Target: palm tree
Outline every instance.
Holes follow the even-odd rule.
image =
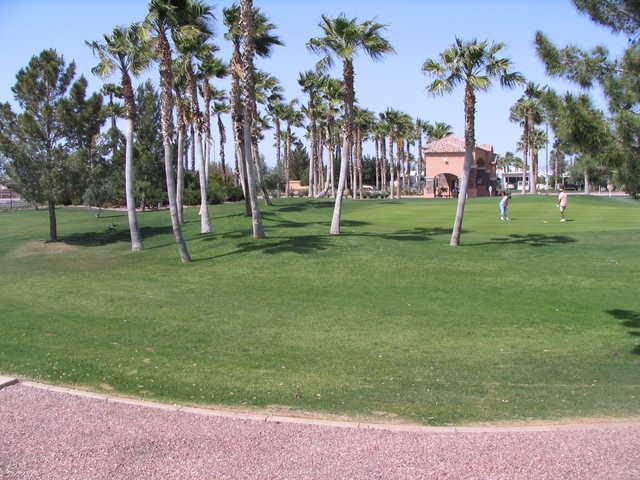
[[[330,231],[334,235],[340,234],[340,225],[342,201],[346,178],[347,162],[352,149],[354,90],[354,73],[353,60],[360,50],[375,60],[379,59],[385,54],[394,52],[393,47],[382,35],[386,26],[369,19],[360,23],[357,18],[349,19],[343,14],[333,19],[323,14],[320,26],[323,36],[310,39],[307,46],[314,52],[324,54],[321,65],[331,65],[334,56],[342,60],[343,64],[344,98],[344,117],[342,154],[339,179]]]
[[[186,0],[179,3],[175,11],[177,21],[172,27],[172,35],[177,49],[182,57],[182,63],[186,76],[191,105],[191,112],[193,124],[195,155],[199,172],[200,193],[201,203],[200,207],[201,227],[201,233],[211,233],[211,227],[208,213],[207,190],[207,169],[202,138],[204,131],[204,122],[198,99],[198,81],[194,67],[197,56],[210,55],[210,47],[207,43],[212,34],[210,23],[213,19],[211,8],[198,0]]]
[[[241,80],[243,107],[242,115],[244,155],[245,159],[248,190],[252,213],[252,221],[253,237],[257,239],[265,237],[261,214],[257,199],[256,190],[255,169],[256,163],[252,157],[252,135],[256,118],[254,118],[255,93],[254,76],[255,72],[253,63],[254,51],[254,43],[253,22],[254,16],[252,0],[241,0],[240,7],[240,20],[242,35],[243,50],[241,60],[242,75]]]
[[[441,53],[439,59],[426,59],[422,70],[436,78],[429,86],[430,92],[435,95],[450,93],[459,85],[464,85],[465,91],[464,99],[465,121],[465,154],[463,174],[458,198],[458,202],[450,245],[459,246],[466,199],[473,156],[475,148],[475,117],[476,95],[477,91],[485,91],[489,89],[496,78],[503,87],[510,88],[524,81],[521,74],[511,70],[512,64],[511,59],[496,56],[504,48],[504,43],[494,43],[490,44],[486,41],[473,40],[469,42],[465,42],[458,38],[452,45]]]
[[[216,116],[220,139],[219,142],[219,151],[221,164],[223,175],[226,180],[227,174],[225,155],[226,132],[222,118],[222,114],[226,114],[230,112],[230,107],[228,102],[228,98],[225,92],[221,90],[215,90],[212,95],[213,101],[213,107],[212,111]]]
[[[251,209],[248,192],[245,152],[243,145],[242,118],[242,108],[240,90],[240,79],[242,72],[241,44],[243,33],[241,27],[241,10],[239,4],[235,3],[230,7],[223,9],[223,15],[224,23],[227,28],[225,38],[233,43],[233,50],[231,62],[231,92],[230,99],[235,148],[238,176],[245,195],[245,203],[247,215],[255,216]],[[254,53],[260,57],[269,57],[274,46],[283,44],[273,32],[276,28],[260,10],[252,7],[252,46]],[[250,110],[255,112],[255,107],[252,102]],[[255,98],[248,100],[254,102]]]
[[[529,184],[529,193],[536,193],[536,183],[535,173],[538,166],[534,164],[531,152],[531,142],[530,137],[537,124],[541,123],[543,119],[542,106],[542,97],[544,90],[538,85],[529,81],[526,86],[524,94],[512,107],[510,111],[510,120],[518,123],[523,127],[522,142],[522,150],[524,154],[524,168],[523,175],[522,192],[526,193],[525,181],[524,177],[528,166]]]
[[[433,124],[429,124],[426,132],[428,136],[430,142],[442,139],[453,134],[452,126],[444,122],[436,122]]]
[[[354,159],[355,177],[353,198],[356,198],[356,194],[361,200],[363,197],[362,189],[363,181],[363,168],[362,161],[363,143],[368,137],[373,128],[374,120],[374,113],[369,110],[355,107],[354,110],[354,120],[355,140]]]
[[[293,142],[293,138],[292,127],[298,127],[302,125],[303,116],[301,111],[296,108],[298,101],[295,99],[284,105],[283,119],[286,123],[285,142],[284,174],[285,178],[285,194],[288,198],[290,191],[290,187],[289,183],[290,177],[291,146]]]
[[[176,185],[176,202],[178,218],[180,224],[184,223],[183,203],[185,167],[184,157],[185,155],[184,149],[187,125],[191,124],[191,111],[189,103],[185,95],[187,86],[187,81],[184,68],[180,64],[180,60],[174,60],[173,66],[174,80],[173,84],[175,96],[177,131],[177,154]]]
[[[534,183],[537,184],[538,170],[538,154],[541,149],[545,148],[548,139],[545,131],[541,129],[535,128],[529,134],[529,148],[531,155],[531,162],[533,166],[531,177]],[[535,192],[536,184],[534,188],[533,192]]]
[[[125,192],[132,251],[136,252],[144,249],[138,225],[135,207],[134,187],[133,152],[133,132],[135,119],[137,114],[131,76],[139,76],[150,64],[152,57],[150,40],[142,26],[138,24],[134,24],[128,27],[116,27],[111,35],[104,35],[104,42],[86,42],[100,60],[99,64],[92,69],[93,73],[103,78],[119,72],[121,76],[121,84],[127,125],[125,157]],[[116,122],[111,122],[113,127]]]
[[[216,95],[225,93],[212,87],[210,79],[221,79],[226,77],[229,72],[228,66],[220,59],[213,56],[212,48],[201,53],[199,58],[200,62],[198,71],[198,75],[200,80],[200,91],[204,106],[203,122],[204,121],[203,129],[205,133],[204,154],[207,177],[208,180],[208,167],[211,162],[211,156],[212,138],[211,127],[212,103],[216,99]]]
[[[307,94],[309,98],[308,105],[306,109],[309,119],[309,124],[311,136],[309,174],[309,196],[312,197],[316,195],[315,186],[316,180],[315,175],[318,163],[318,135],[317,131],[318,125],[318,104],[320,92],[323,84],[328,77],[319,71],[308,70],[299,74],[298,82],[303,92]]]
[[[282,137],[281,122],[284,118],[286,114],[286,108],[281,96],[275,96],[270,98],[267,105],[267,110],[273,121],[274,127],[274,146],[276,150],[276,165],[279,171],[283,172],[282,157],[282,152],[281,143]],[[277,191],[281,191],[280,186]]]
[[[149,30],[155,34],[156,39],[155,48],[159,63],[161,95],[161,123],[164,151],[164,161],[167,189],[167,195],[169,204],[172,227],[182,262],[187,264],[191,259],[183,235],[177,212],[176,193],[176,187],[173,176],[173,147],[172,143],[173,127],[172,111],[173,107],[173,82],[171,49],[167,35],[168,30],[176,23],[175,8],[170,0],[150,0],[149,11],[145,21]]]
[[[328,78],[322,83],[321,94],[321,99],[325,106],[326,135],[328,144],[329,155],[329,159],[327,167],[327,176],[329,187],[332,196],[335,197],[334,151],[334,147],[339,141],[334,140],[337,136],[336,125],[336,119],[340,111],[340,105],[343,104],[344,92],[344,85],[341,80],[333,78]]]

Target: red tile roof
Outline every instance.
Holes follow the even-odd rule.
[[[429,143],[424,147],[424,151],[428,153],[463,153],[465,150],[465,143],[464,138],[454,135],[450,135],[442,139]],[[480,144],[476,147],[489,152],[493,151],[492,145],[488,144]]]

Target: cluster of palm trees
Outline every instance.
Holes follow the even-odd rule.
[[[253,56],[268,56],[274,46],[282,43],[272,32],[275,28],[261,11],[253,7],[251,0],[243,0],[222,11],[227,31],[224,36],[233,43],[233,54],[229,65],[215,55],[219,48],[213,43],[213,13],[211,7],[199,0],[150,0],[147,18],[128,27],[117,27],[100,41],[87,42],[100,62],[92,71],[102,77],[119,74],[121,85],[109,92],[121,94],[124,101],[124,112],[127,125],[125,167],[126,200],[133,251],[143,250],[143,243],[137,223],[133,191],[133,129],[136,112],[132,80],[156,61],[159,67],[162,135],[168,200],[172,225],[182,262],[190,262],[190,255],[182,233],[183,215],[183,198],[185,171],[189,164],[189,156],[186,146],[187,138],[191,139],[191,167],[198,171],[201,203],[200,210],[201,233],[209,233],[212,229],[208,210],[207,195],[208,173],[212,151],[212,116],[216,116],[220,139],[220,153],[223,175],[229,175],[223,150],[226,138],[222,115],[231,112],[235,150],[235,179],[242,186],[253,223],[253,233],[256,238],[264,236],[255,185],[263,186],[258,145],[263,121],[258,112],[256,99],[273,96],[278,84],[270,75],[257,71],[253,65]],[[230,95],[212,85],[213,80],[229,76],[232,84]],[[267,190],[263,188],[265,199],[269,201]]]

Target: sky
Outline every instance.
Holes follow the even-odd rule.
[[[311,69],[319,58],[305,48],[309,38],[320,35],[319,21],[322,14],[335,16],[341,13],[364,20],[374,18],[388,26],[385,35],[397,52],[375,62],[362,55],[355,60],[355,82],[356,96],[363,107],[380,113],[390,106],[427,121],[443,121],[449,123],[457,135],[464,134],[463,93],[461,89],[442,97],[433,97],[425,90],[430,80],[420,71],[425,59],[434,58],[458,37],[468,41],[474,38],[505,42],[504,56],[511,57],[515,68],[529,80],[552,87],[561,92],[577,89],[573,84],[547,77],[543,65],[536,55],[533,43],[535,32],[541,29],[557,46],[571,43],[587,49],[602,43],[616,56],[628,45],[626,36],[613,34],[577,11],[569,0],[394,0],[326,0],[322,1],[254,0],[254,5],[262,9],[278,27],[277,32],[286,45],[276,49],[271,57],[257,62],[258,67],[280,78],[287,99],[297,98],[306,101],[297,83],[299,72]],[[0,0],[0,100],[14,102],[11,88],[15,82],[15,74],[43,49],[54,48],[68,60],[75,60],[78,74],[85,73],[90,89],[98,90],[104,82],[89,71],[97,62],[84,40],[99,40],[104,33],[110,33],[115,25],[126,25],[144,19],[147,5],[146,0],[120,0],[98,1],[72,0]],[[497,153],[513,152],[521,133],[519,125],[509,122],[509,109],[522,94],[522,88],[507,90],[496,87],[477,96],[476,142],[493,144]],[[229,60],[231,45],[223,39],[222,8],[231,5],[231,0],[210,1],[216,15],[214,41],[220,48],[220,56]],[[269,165],[275,164],[272,134],[268,131],[260,149]],[[135,82],[150,78],[157,83],[157,64]],[[592,92],[597,102],[604,108],[601,94],[597,90]],[[233,158],[232,147],[229,143],[226,147],[227,158]],[[217,87],[226,88],[228,81],[222,81]],[[340,77],[341,70],[335,67],[333,74]]]

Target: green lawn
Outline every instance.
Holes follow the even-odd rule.
[[[639,416],[640,412],[640,203],[622,199],[571,197],[567,223],[561,224],[554,197],[514,198],[510,207],[513,223],[498,222],[497,199],[472,199],[468,202],[461,248],[447,246],[455,205],[449,200],[366,201],[346,202],[342,237],[327,235],[332,206],[329,201],[283,200],[264,210],[268,239],[254,242],[241,204],[212,207],[214,234],[200,235],[196,209],[188,209],[186,231],[194,263],[180,265],[166,211],[140,214],[146,252],[130,255],[125,213],[107,212],[98,220],[93,211],[77,208],[60,209],[58,215],[62,244],[46,245],[38,241],[48,234],[47,211],[0,212],[0,371],[54,383],[75,384],[167,401],[259,407],[278,405],[298,409],[386,418],[397,417],[427,424],[601,416]]]

